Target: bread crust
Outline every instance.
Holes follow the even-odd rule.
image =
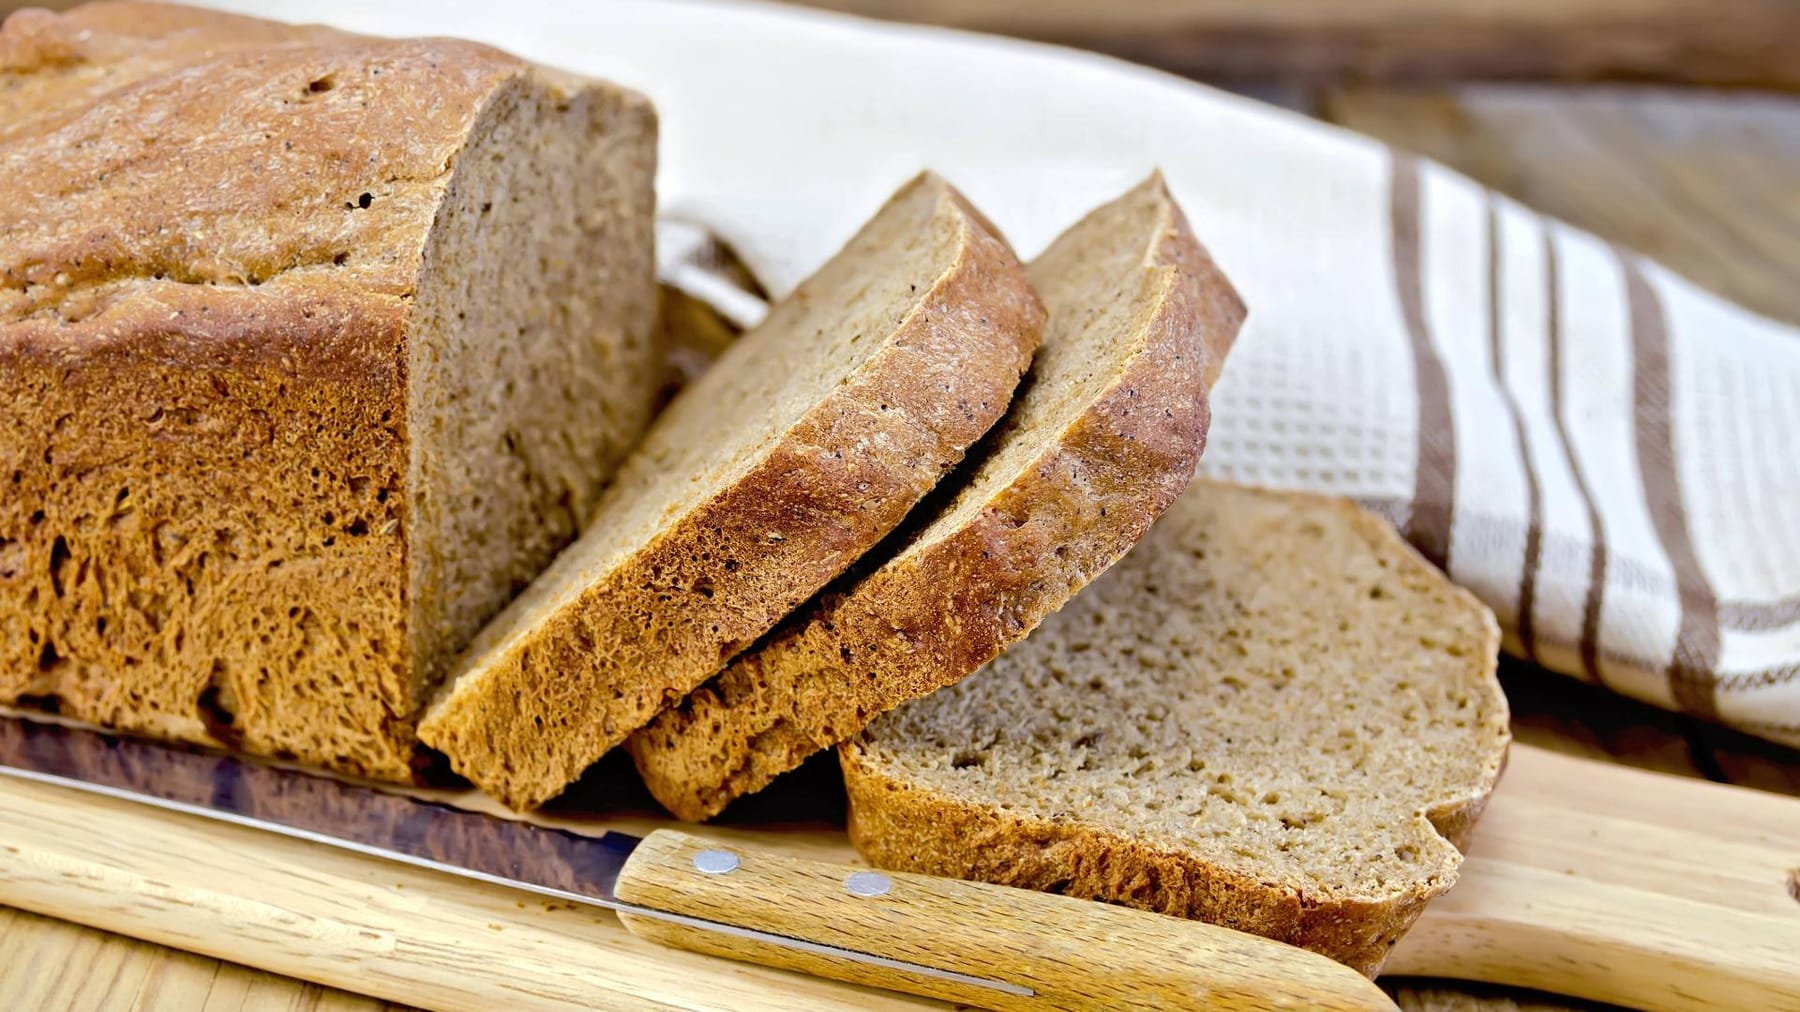
[[[8,195],[0,213],[0,382],[13,400],[0,434],[0,703],[41,701],[79,719],[169,739],[234,746],[379,779],[410,780],[420,677],[407,635],[409,459],[408,373],[425,252],[461,149],[497,97],[540,73],[529,64],[483,45],[452,40],[383,40],[169,5],[100,3],[61,15],[22,10],[0,30],[0,148]]]
[[[254,320],[222,309],[203,290],[162,295],[163,314],[127,313],[98,329],[27,323],[0,328],[0,371],[14,400],[0,464],[14,479],[0,511],[0,541],[16,554],[0,575],[0,701],[40,696],[69,716],[126,731],[302,758],[366,776],[407,779],[410,733],[392,724],[407,708],[405,637],[387,636],[378,646],[341,636],[344,627],[402,628],[406,551],[396,494],[406,472],[403,360],[404,309],[396,302],[320,290],[309,303],[273,300]],[[368,673],[354,689],[261,677],[288,657],[303,677],[326,665]],[[331,479],[350,474],[370,477],[360,496],[337,493]],[[267,518],[277,510],[306,519],[274,531]],[[352,434],[346,439],[320,440],[320,432]]]
[[[875,866],[1064,893],[1232,927],[1318,951],[1374,978],[1390,951],[1432,899],[1454,885],[1461,853],[1503,770],[1508,742],[1506,700],[1490,666],[1485,685],[1489,727],[1470,730],[1496,745],[1471,763],[1473,787],[1463,796],[1441,799],[1416,815],[1456,849],[1437,874],[1397,889],[1386,899],[1319,898],[1241,870],[1209,863],[1192,854],[1080,822],[1026,817],[937,792],[889,775],[869,754],[859,737],[840,745],[838,754],[849,798],[848,832],[857,851]],[[1318,503],[1346,515],[1363,535],[1390,548],[1407,566],[1432,574],[1468,613],[1481,616],[1484,658],[1497,659],[1501,632],[1491,612],[1468,592],[1452,585],[1381,520],[1345,499],[1300,493],[1278,493]]]
[[[848,827],[852,844],[872,866],[1067,894],[1221,925],[1300,946],[1325,954],[1373,978],[1387,955],[1441,887],[1414,887],[1381,904],[1348,900],[1318,901],[1264,884],[1255,877],[1084,825],[1022,818],[899,783],[860,763],[853,748],[840,746],[839,753],[850,800]]]
[[[651,793],[677,817],[697,821],[716,815],[733,799],[760,789],[804,759],[857,733],[878,714],[971,674],[1020,638],[1128,550],[1187,485],[1203,450],[1209,416],[1207,395],[1245,314],[1241,300],[1199,244],[1159,178],[1153,178],[1163,215],[1148,247],[1161,289],[1144,344],[1098,399],[959,530],[810,605],[800,621],[785,627],[629,740],[632,756]]]
[[[1012,251],[946,183],[927,177],[912,185],[942,186],[949,213],[957,214],[961,248],[952,266],[850,379],[813,406],[739,479],[692,509],[567,606],[508,643],[476,644],[469,673],[438,700],[420,727],[421,738],[446,754],[455,770],[512,808],[531,809],[554,797],[583,770],[798,606],[891,530],[1002,414],[1041,336],[1044,311]]]

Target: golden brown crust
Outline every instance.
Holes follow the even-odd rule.
[[[403,308],[321,289],[306,303],[274,299],[254,320],[223,311],[200,289],[163,296],[164,319],[140,313],[110,322],[104,334],[32,320],[0,330],[0,371],[15,407],[0,426],[0,477],[11,481],[0,514],[0,658],[0,700],[51,696],[67,715],[117,728],[198,742],[224,741],[266,754],[289,754],[371,776],[407,777],[407,733],[389,725],[405,697],[403,639],[350,636],[346,630],[398,628],[403,621],[404,544],[399,529],[404,456]],[[310,671],[367,671],[368,684],[314,683],[269,677],[289,666]],[[232,708],[237,716],[230,729],[206,724]]]
[[[555,796],[584,769],[817,591],[890,530],[1002,413],[1040,338],[1044,312],[1016,259],[1001,239],[983,229],[967,204],[946,187],[960,220],[962,248],[955,264],[856,374],[808,410],[745,475],[680,517],[647,546],[521,638],[495,652],[432,707],[420,729],[422,739],[445,753],[457,771],[514,809],[535,807]]]
[[[0,203],[0,324],[43,318],[67,324],[94,320],[87,332],[103,333],[106,317],[155,312],[160,296],[188,287],[206,286],[214,310],[248,317],[294,285],[318,280],[371,297],[406,298],[416,286],[420,253],[453,161],[481,108],[500,84],[530,71],[527,64],[483,45],[452,40],[373,40],[318,28],[293,28],[172,6],[99,4],[58,16],[16,16],[6,21],[3,73],[18,84],[0,90],[0,137],[10,178],[24,180],[23,197]]]
[[[1179,209],[1164,193],[1167,212],[1153,265],[1165,270],[1159,304],[1148,323],[1145,345],[1087,412],[1050,444],[1014,482],[991,499],[963,528],[815,603],[799,623],[784,629],[630,739],[631,754],[651,791],[674,815],[691,820],[709,819],[735,798],[760,789],[809,755],[853,736],[878,714],[967,676],[1022,637],[1129,549],[1186,486],[1205,445],[1209,388],[1244,316],[1243,303],[1194,238]]]
[[[489,47],[452,40],[380,40],[160,4],[92,4],[63,15],[24,10],[0,28],[0,172],[9,182],[0,209],[0,383],[12,401],[0,437],[0,702],[36,697],[84,720],[180,740],[223,743],[381,779],[409,779],[419,675],[408,645],[408,371],[423,253],[459,153],[496,94],[536,71]]]
[[[1201,859],[1199,855],[1153,844],[1140,837],[1075,820],[1053,820],[1020,815],[925,788],[892,776],[860,737],[838,747],[849,800],[848,834],[859,853],[877,867],[985,881],[1102,900],[1233,927],[1321,952],[1374,978],[1390,951],[1432,899],[1455,884],[1455,862],[1433,876],[1398,886],[1386,900],[1308,896],[1294,886]],[[1372,544],[1386,546],[1407,567],[1430,576],[1469,615],[1480,616],[1483,636],[1480,656],[1489,659],[1488,677],[1480,681],[1487,699],[1473,711],[1483,715],[1485,726],[1469,729],[1470,740],[1494,744],[1470,760],[1472,787],[1464,796],[1444,799],[1419,815],[1459,850],[1463,849],[1502,772],[1508,740],[1506,700],[1491,670],[1501,637],[1493,615],[1469,593],[1450,584],[1380,519],[1344,499],[1298,493],[1261,493],[1308,500],[1341,513]]]

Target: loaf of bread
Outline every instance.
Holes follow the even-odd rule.
[[[661,370],[652,346],[655,116],[644,98],[613,86],[542,70],[484,46],[450,40],[379,40],[162,5],[92,4],[65,15],[21,11],[0,30],[0,380],[9,402],[0,429],[0,702],[48,704],[82,720],[183,741],[224,743],[375,778],[410,776],[416,714],[460,648],[582,529],[611,473],[646,425]]]
[[[1243,318],[1243,303],[1198,242],[1158,175],[1070,227],[1028,270],[1050,313],[1042,349],[1002,425],[982,443],[963,471],[943,484],[892,550],[858,564],[860,570],[629,740],[636,765],[656,798],[682,819],[706,819],[817,752],[857,733],[876,715],[974,672],[1028,632],[1129,549],[1190,481],[1206,440],[1208,393]]]
[[[419,729],[423,740],[446,754],[454,769],[508,805],[527,809],[552,798],[599,757],[712,674],[884,537],[1002,415],[1039,342],[1045,313],[1020,264],[987,222],[945,181],[927,173],[901,189],[845,247],[728,350],[660,416],[600,504],[597,523],[479,637]]]
[[[1028,639],[964,682],[895,709],[841,747],[854,844],[874,865],[1060,892],[1210,921],[1311,948],[1372,975],[1429,899],[1453,884],[1466,837],[1501,772],[1509,739],[1506,702],[1495,675],[1499,632],[1491,612],[1419,557],[1384,521],[1346,501],[1197,482],[1128,556]]]

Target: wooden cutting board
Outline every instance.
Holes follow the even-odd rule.
[[[438,1008],[681,1007],[896,1008],[937,1004],[663,948],[630,935],[609,912],[565,904],[246,829],[54,787],[0,779],[0,903],[386,999]],[[1800,800],[1596,763],[1517,745],[1508,770],[1480,824],[1458,886],[1432,904],[1390,959],[1388,972],[1488,980],[1648,1008],[1800,1008]],[[857,861],[836,822],[770,819],[703,830],[737,846],[847,863]],[[642,814],[612,813],[541,820],[581,831],[612,829],[641,833],[668,822]]]

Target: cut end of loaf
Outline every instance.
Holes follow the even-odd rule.
[[[1139,548],[1025,642],[962,683],[894,711],[839,750],[851,794],[853,842],[876,865],[1060,891],[1221,923],[1312,948],[1372,975],[1428,899],[1452,885],[1461,856],[1445,833],[1461,831],[1495,785],[1509,740],[1506,705],[1493,672],[1499,637],[1491,613],[1414,554],[1385,523],[1347,502],[1200,482],[1183,496]]]
[[[649,102],[632,92],[533,69],[519,74],[491,96],[455,159],[424,248],[409,353],[411,451],[407,487],[413,708],[421,706],[460,649],[587,526],[602,489],[648,424],[660,368],[651,345],[655,291],[652,231],[657,120]]]

